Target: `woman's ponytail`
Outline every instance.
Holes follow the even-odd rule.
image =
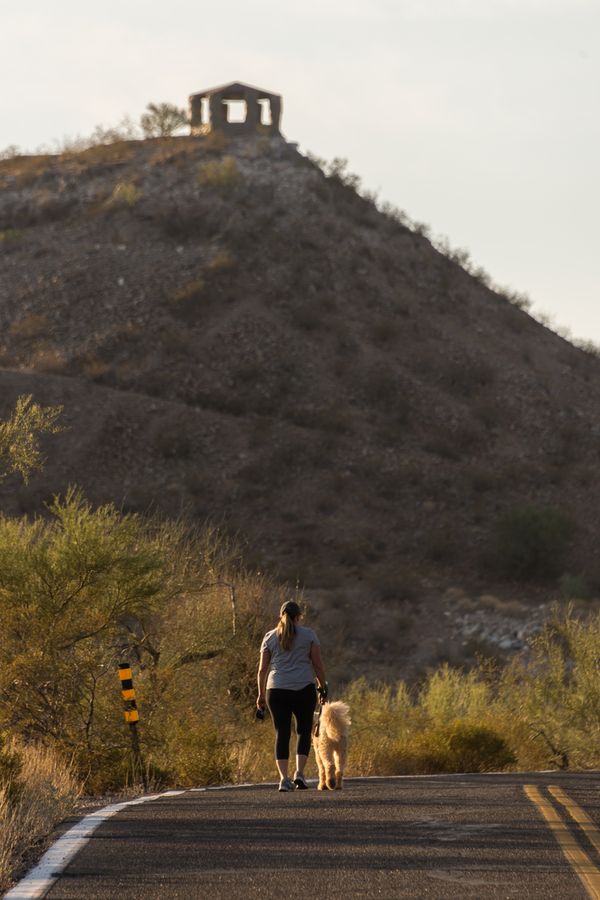
[[[280,646],[283,651],[289,651],[292,647],[296,631],[294,623],[294,619],[301,615],[301,610],[298,604],[294,601],[288,601],[282,605],[280,612],[280,619],[277,626],[276,631]]]

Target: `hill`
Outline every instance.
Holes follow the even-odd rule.
[[[336,673],[343,679],[363,668],[389,678],[440,660],[468,661],[478,652],[519,649],[523,630],[539,626],[539,605],[562,593],[595,594],[600,588],[598,562],[600,361],[549,330],[393,216],[383,214],[338,174],[329,175],[281,139],[220,140],[216,136],[123,142],[59,156],[21,157],[0,162],[0,415],[5,415],[19,393],[31,393],[41,402],[63,403],[69,430],[52,441],[47,469],[27,487],[0,485],[1,508],[11,514],[40,512],[48,496],[75,481],[94,500],[112,499],[128,509],[207,518],[246,539],[248,560],[302,586],[337,644]]]

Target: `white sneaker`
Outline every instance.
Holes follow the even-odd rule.
[[[294,778],[294,782],[296,789],[303,790],[308,789],[308,785],[304,776],[303,773],[297,772],[296,773]]]
[[[281,792],[287,792],[295,790],[295,784],[291,779],[287,778],[281,778],[278,790]]]

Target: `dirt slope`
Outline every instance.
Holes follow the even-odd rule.
[[[495,532],[502,515],[525,501],[558,509],[577,526],[560,572],[583,573],[592,590],[600,580],[595,554],[599,533],[600,362],[548,330],[435,250],[428,240],[381,213],[336,177],[328,178],[290,145],[261,138],[222,146],[210,139],[174,138],[99,147],[71,156],[18,158],[0,163],[0,412],[5,415],[18,393],[31,392],[41,401],[64,403],[69,431],[50,442],[48,468],[26,488],[9,481],[1,486],[0,503],[7,512],[37,512],[49,494],[75,481],[95,500],[111,498],[135,511],[153,508],[216,521],[247,539],[248,558],[306,586],[327,627],[341,636],[339,671],[377,660],[376,671],[387,676],[438,657],[469,657],[460,633],[451,638],[448,622],[459,614],[441,600],[448,588],[536,603],[556,595],[558,570],[544,585],[517,585],[494,564]]]

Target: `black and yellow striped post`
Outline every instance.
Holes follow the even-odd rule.
[[[119,676],[121,684],[121,693],[124,704],[124,714],[125,720],[129,725],[132,746],[134,765],[134,776],[136,768],[138,770],[145,790],[147,790],[147,779],[140,748],[139,737],[137,726],[139,719],[139,714],[136,701],[131,668],[129,663],[121,663],[119,666]]]

